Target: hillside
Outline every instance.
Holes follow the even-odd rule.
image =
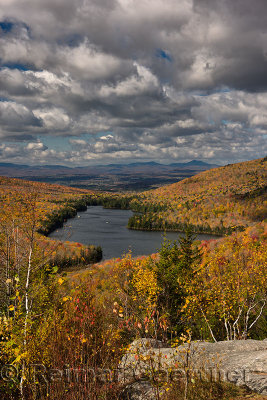
[[[84,195],[92,192],[76,188],[72,188],[53,184],[42,183],[38,182],[27,181],[19,179],[0,176],[0,187],[1,189],[0,194],[0,198],[3,198],[5,196],[11,196],[15,194],[20,194],[28,192],[35,192],[39,194],[44,202],[49,202],[53,203],[63,199]]]
[[[37,182],[33,182],[12,178],[0,177],[0,248],[4,237],[7,234],[10,248],[15,245],[15,234],[13,226],[17,226],[19,231],[23,231],[30,218],[35,231],[45,234],[57,227],[62,226],[64,221],[68,218],[74,217],[78,210],[85,210],[88,196],[91,199],[98,198],[98,195],[91,191]],[[49,257],[49,263],[58,267],[64,267],[75,264],[83,264],[98,261],[101,257],[101,250],[92,246],[84,246],[77,243],[55,241],[38,234],[38,245],[44,253],[45,258]],[[0,251],[0,265],[6,256],[6,250]]]
[[[12,178],[0,177],[0,201],[3,205],[0,215],[4,212],[4,204],[17,198],[24,197],[35,194],[38,201],[39,224],[43,233],[47,233],[56,227],[61,225],[66,218],[74,216],[77,210],[82,210],[86,208],[86,204],[103,204],[107,207],[124,208],[130,207],[137,212],[129,221],[129,228],[135,229],[158,230],[184,230],[187,225],[191,225],[196,232],[202,232],[222,234],[230,233],[234,230],[253,225],[256,222],[264,220],[267,214],[267,194],[266,190],[267,174],[266,158],[226,166],[205,171],[176,183],[138,194],[132,194],[128,197],[124,193],[119,194],[99,193],[88,190],[37,182],[33,182]]]
[[[176,183],[162,187],[152,191],[145,192],[138,196],[138,200],[132,202],[132,208],[144,214],[134,216],[129,223],[129,227],[134,229],[183,230],[187,224],[193,225],[196,232],[230,233],[234,229],[251,225],[267,217],[267,158],[235,164],[232,164],[202,172],[195,176]]]
[[[0,363],[14,366],[16,380],[0,380],[0,397],[4,400],[25,398],[32,400],[38,395],[41,400],[46,398],[71,400],[80,398],[105,399],[121,399],[126,385],[117,380],[118,367],[135,339],[147,338],[149,343],[163,342],[177,352],[186,342],[189,350],[196,340],[227,341],[250,338],[260,340],[266,338],[266,268],[267,264],[266,241],[266,224],[263,220],[264,214],[266,164],[264,159],[211,170],[179,183],[137,195],[99,193],[47,184],[0,177]],[[193,243],[193,236],[189,231],[179,239],[179,246],[174,242],[164,242],[158,254],[147,257],[132,258],[131,252],[122,258],[87,265],[98,258],[97,249],[70,242],[58,243],[40,235],[37,230],[47,233],[80,210],[85,209],[87,204],[101,204],[107,207],[124,208],[131,206],[140,211],[133,220],[149,223],[144,229],[155,229],[154,223],[159,223],[158,227],[181,228],[189,223],[200,229],[204,222],[216,228],[220,222],[227,225],[230,212],[236,224],[253,225],[222,239]],[[175,362],[174,367],[187,372],[184,379],[165,382],[160,363],[137,350],[132,354],[134,363],[145,362],[146,370],[141,382],[151,385],[154,394],[164,390],[162,400],[183,399],[188,390],[187,400],[203,399],[219,400],[248,398],[234,388],[219,382],[208,382],[197,377],[190,362],[190,351],[182,355],[182,361]],[[51,371],[58,371],[69,378],[49,381]],[[29,366],[42,365],[45,375],[36,378],[34,371]],[[203,211],[208,216],[203,223]],[[81,371],[86,371],[85,375],[76,375]],[[261,398],[251,393],[251,398]],[[72,272],[65,272],[70,265]]]

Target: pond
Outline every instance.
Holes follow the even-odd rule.
[[[87,245],[93,244],[102,247],[103,255],[103,260],[120,257],[131,250],[133,256],[144,255],[148,255],[156,252],[161,246],[163,239],[163,232],[153,231],[145,231],[129,230],[127,227],[128,220],[133,214],[131,210],[105,209],[101,206],[89,206],[87,211],[81,212],[74,218],[67,221],[63,227],[51,233],[49,237],[60,240],[78,242]],[[175,232],[166,232],[166,238],[173,240],[177,240],[183,233]],[[204,234],[200,234],[196,236],[200,240],[206,240],[217,237]]]

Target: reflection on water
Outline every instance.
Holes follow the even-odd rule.
[[[81,212],[73,219],[68,220],[64,227],[50,234],[51,238],[62,240],[67,240],[81,243],[87,245],[92,244],[101,246],[103,251],[103,259],[107,259],[121,256],[131,250],[133,256],[142,255],[148,255],[156,252],[160,247],[163,240],[163,232],[147,231],[138,231],[126,229],[129,217],[133,214],[131,210],[104,209],[100,206],[93,206],[88,208],[86,212]],[[167,232],[167,239],[177,240],[181,233]],[[214,236],[208,235],[197,235],[197,238],[202,240],[207,239],[214,238]]]

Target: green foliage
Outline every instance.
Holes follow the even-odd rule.
[[[188,383],[187,393],[186,400],[232,400],[235,398],[239,398],[240,400],[245,397],[238,397],[243,394],[244,396],[247,394],[245,390],[239,389],[234,385],[227,383],[201,380],[193,377],[191,381],[191,378]],[[167,400],[184,400],[185,386],[183,382],[179,381],[173,383],[170,390],[164,399]]]
[[[130,208],[130,204],[134,196],[129,196],[122,194],[98,193],[100,194],[88,195],[86,198],[86,204],[92,206],[97,205],[101,205],[105,208],[109,208],[112,209],[112,208],[119,209],[128,209]]]
[[[185,236],[181,236],[179,239],[180,251],[180,258],[179,262],[180,264],[180,268],[187,280],[192,274],[193,270],[193,266],[200,262],[201,260],[201,254],[199,249],[194,243],[195,238],[196,240],[196,236],[195,236],[190,228],[186,228],[185,232]]]
[[[192,277],[194,265],[200,261],[200,252],[194,243],[194,236],[191,231],[187,229],[184,237],[180,237],[178,240],[178,244],[165,239],[159,252],[159,260],[155,264],[153,269],[156,275],[159,291],[157,303],[157,307],[160,314],[166,315],[168,319],[171,333],[171,335],[173,331],[177,334],[182,332],[183,328],[181,322],[181,310],[184,304],[186,295],[184,288],[184,284],[188,282]]]
[[[160,314],[166,316],[172,329],[177,330],[179,321],[179,311],[183,300],[184,294],[182,288],[178,284],[178,279],[181,272],[180,259],[180,252],[176,243],[173,243],[165,239],[159,252],[159,261],[156,262],[154,268],[159,289],[159,293],[157,301],[157,308]]]
[[[122,355],[131,341],[139,337],[171,339],[178,342],[183,338],[206,339],[266,338],[266,267],[267,263],[266,223],[253,224],[254,219],[264,219],[266,193],[264,177],[265,159],[240,164],[205,172],[183,182],[139,195],[101,194],[49,185],[0,178],[1,193],[0,226],[0,366],[11,363],[18,367],[19,377],[9,382],[0,380],[0,396],[4,399],[20,399],[23,392],[25,400],[50,398],[51,400],[89,398],[94,400],[118,398],[119,385],[95,379],[56,382],[51,380],[48,391],[46,385],[37,379],[37,386],[29,366],[32,362],[44,364],[47,369],[57,367],[63,370],[69,365],[80,371],[101,368],[115,370]],[[186,230],[185,235],[175,242],[165,240],[158,255],[133,259],[130,255],[91,266],[83,271],[59,274],[66,266],[74,268],[101,259],[101,248],[85,247],[77,243],[56,243],[36,234],[37,228],[47,232],[90,205],[99,205],[114,208],[132,208],[136,213],[128,225],[134,229]],[[188,399],[225,399],[234,397],[236,393],[220,384],[200,382],[193,378],[186,389],[180,382],[169,387],[164,398],[169,400],[184,398],[186,391]],[[192,232],[228,233],[242,228],[243,223],[252,225],[244,231],[219,240],[206,241],[197,247]],[[38,196],[30,196],[37,189]]]

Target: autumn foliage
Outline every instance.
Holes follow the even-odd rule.
[[[228,340],[266,337],[266,318],[267,258],[265,209],[266,203],[265,182],[265,159],[207,171],[182,182],[138,195],[125,196],[101,194],[52,185],[0,178],[0,369],[6,364],[16,367],[17,374],[13,379],[0,380],[0,393],[2,399],[93,399],[118,399],[121,386],[117,381],[117,366],[133,340],[140,337],[159,340],[173,346],[194,340]],[[87,266],[96,249],[69,242],[58,242],[41,235],[76,212],[77,208],[84,208],[88,204],[102,204],[126,209],[130,205],[138,211],[132,222],[134,228],[152,229],[189,227],[184,237],[175,242],[164,241],[158,253],[150,256],[133,258],[130,253],[119,258]],[[166,386],[163,399],[184,398],[194,390],[195,382],[189,388]],[[192,229],[225,233],[229,232],[228,236],[195,243]],[[220,387],[216,387],[214,393],[203,385],[198,388],[201,398],[218,399]],[[38,374],[31,368],[33,364],[42,366]],[[236,226],[242,226],[242,232],[232,232]],[[153,384],[157,385],[158,394],[161,383],[155,380]]]
[[[223,234],[228,234],[237,229],[252,225],[256,222],[262,220],[267,217],[267,194],[266,190],[267,174],[267,159],[260,159],[242,163],[230,165],[202,172],[195,176],[167,186],[143,193],[133,200],[131,205],[135,210],[140,212],[129,221],[129,227],[133,229],[162,230],[177,230],[183,231],[188,224],[196,232],[200,232]]]

